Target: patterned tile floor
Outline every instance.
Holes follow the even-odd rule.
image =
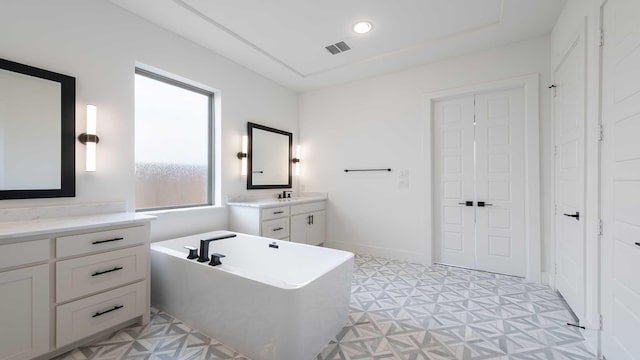
[[[322,351],[315,360],[398,359],[419,360],[466,359],[507,359],[536,360],[559,359],[593,359],[597,358],[587,348],[580,330],[565,325],[573,317],[560,297],[547,286],[532,284],[518,278],[444,266],[426,266],[374,257],[357,255],[355,261],[349,322]],[[167,314],[153,309],[150,324],[143,326],[133,326],[115,333],[107,339],[89,346],[79,348],[61,356],[56,360],[177,359],[183,360],[248,359],[220,343],[189,327]]]

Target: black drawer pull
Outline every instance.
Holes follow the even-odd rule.
[[[274,232],[279,231],[285,229],[281,227],[277,227],[279,228],[274,228],[273,230]]]
[[[635,242],[635,245],[640,247],[640,242]]]
[[[104,243],[117,241],[124,240],[124,238],[123,237],[120,237],[116,238],[107,240],[103,240],[97,241],[92,242],[93,245],[100,244]]]
[[[119,309],[124,308],[124,305],[118,305],[111,308],[111,309],[100,312],[97,312],[92,316],[93,318],[98,317],[105,314],[109,313],[113,311],[115,311]]]
[[[273,214],[281,214],[285,212],[283,211],[275,211],[277,212],[273,212]]]
[[[112,269],[99,272],[95,272],[92,276],[97,276],[108,273],[116,271],[121,270],[124,268],[122,267],[115,267]]]

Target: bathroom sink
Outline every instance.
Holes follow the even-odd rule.
[[[286,198],[276,199],[262,199],[250,201],[245,201],[229,202],[228,205],[242,206],[257,207],[266,207],[273,206],[279,204],[294,204],[310,202],[326,200],[326,196],[299,196],[297,197]]]

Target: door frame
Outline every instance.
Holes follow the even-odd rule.
[[[540,186],[540,158],[539,113],[540,109],[539,94],[539,74],[531,74],[518,77],[424,94],[423,97],[427,122],[425,128],[425,154],[429,154],[425,158],[426,167],[425,171],[426,187],[425,191],[426,201],[426,233],[430,234],[426,245],[428,261],[433,264],[434,235],[433,228],[433,152],[433,104],[437,101],[458,97],[515,88],[524,88],[525,116],[525,237],[526,279],[539,284],[541,280],[541,237]]]

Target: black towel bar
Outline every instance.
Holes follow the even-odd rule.
[[[381,171],[385,171],[390,172],[393,170],[390,168],[385,168],[383,169],[345,169],[344,172],[364,172]]]

